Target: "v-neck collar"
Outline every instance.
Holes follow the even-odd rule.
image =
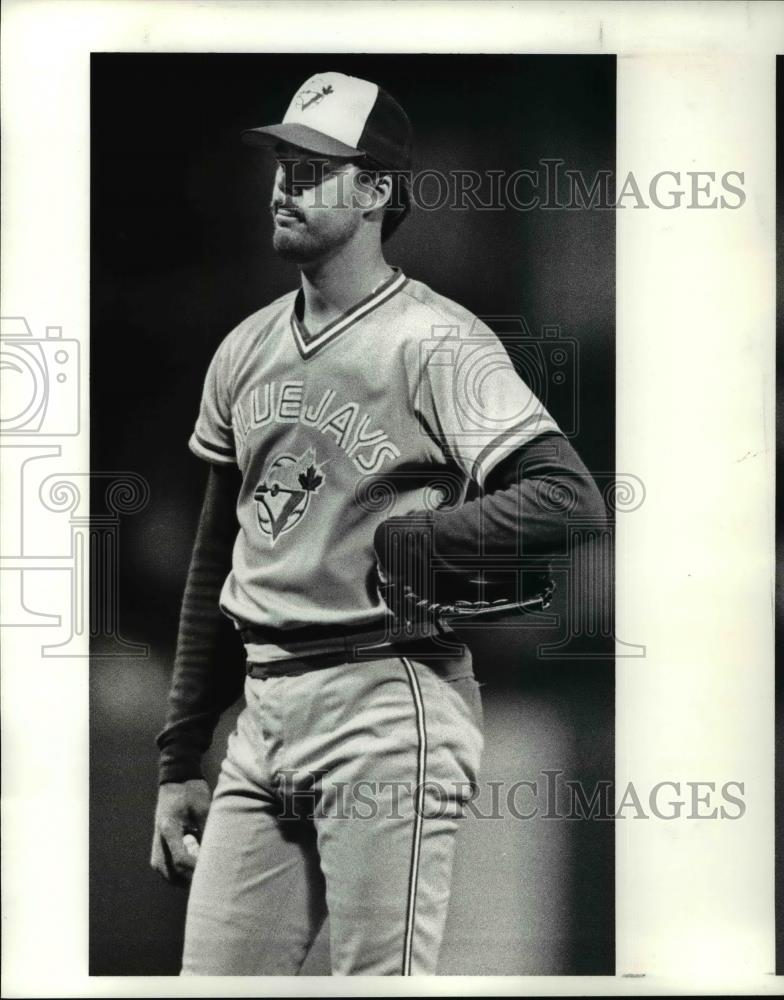
[[[406,276],[397,268],[393,268],[393,274],[371,293],[336,319],[328,324],[312,336],[308,334],[298,315],[302,313],[303,301],[303,293],[301,289],[297,293],[291,315],[291,327],[297,347],[303,359],[310,358],[349,327],[385,302],[400,290],[407,281]]]

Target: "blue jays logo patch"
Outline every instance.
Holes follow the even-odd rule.
[[[327,96],[332,93],[334,88],[329,84],[321,85],[321,90],[311,89],[305,89],[299,92],[296,98],[296,102],[302,111],[315,104],[319,103]]]
[[[299,524],[309,508],[311,496],[319,491],[324,481],[323,468],[316,463],[315,449],[311,448],[301,455],[279,454],[268,463],[253,496],[257,506],[257,521],[262,532],[269,536],[273,545],[281,535],[291,530]]]

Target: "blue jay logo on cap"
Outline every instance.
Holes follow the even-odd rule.
[[[296,98],[296,102],[302,111],[315,104],[320,103],[323,99],[335,90],[331,84],[322,85],[321,90],[316,90],[308,88],[300,91]]]

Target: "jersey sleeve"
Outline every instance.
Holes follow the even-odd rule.
[[[466,337],[460,325],[433,328],[433,338],[421,346],[418,408],[446,455],[456,462],[464,474],[481,486],[492,469],[507,456],[543,433],[558,432],[559,428],[539,398],[518,374],[504,345],[490,328],[477,322]]]
[[[199,413],[189,444],[191,451],[200,458],[216,464],[236,464],[236,458],[231,413],[229,352],[227,343],[225,339],[215,354],[209,366],[203,388]]]

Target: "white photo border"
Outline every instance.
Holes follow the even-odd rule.
[[[3,994],[7,996],[203,996],[318,995],[533,995],[778,994],[782,983],[775,977],[773,876],[774,700],[773,653],[775,358],[775,54],[784,50],[782,3],[451,3],[447,2],[231,3],[202,0],[7,0],[2,4],[2,315],[23,315],[36,333],[54,324],[80,342],[82,371],[89,372],[90,52],[306,51],[592,53],[618,55],[618,177],[649,178],[660,170],[743,171],[746,201],[739,211],[619,210],[617,214],[617,467],[644,478],[647,504],[618,525],[617,633],[646,643],[646,660],[617,660],[616,787],[666,780],[743,780],[746,812],[738,822],[619,821],[616,839],[617,976],[613,977],[452,977],[409,980],[92,978],[87,974],[88,665],[86,636],[82,658],[46,660],[26,629],[3,629]],[[68,469],[89,471],[89,416],[85,392],[78,434],[57,443]],[[3,484],[5,511],[15,507],[11,485]],[[58,587],[42,573],[41,588]],[[13,551],[7,528],[3,551]]]

